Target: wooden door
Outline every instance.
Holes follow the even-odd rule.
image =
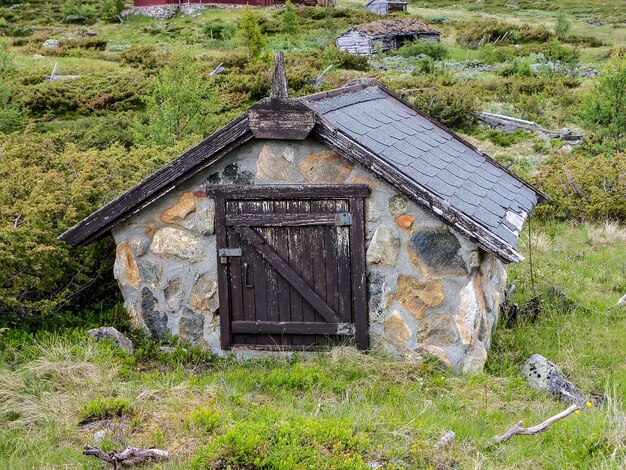
[[[367,187],[360,185],[322,186],[272,186],[224,186],[209,189],[216,201],[216,227],[220,305],[220,320],[222,349],[241,346],[258,349],[311,349],[354,341],[360,349],[367,349],[367,303],[366,299],[363,201],[368,192]]]

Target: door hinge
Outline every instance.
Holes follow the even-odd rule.
[[[335,225],[338,226],[348,226],[352,225],[352,214],[348,212],[343,212],[345,213],[337,213],[335,216]]]
[[[227,264],[228,262],[228,258],[231,257],[240,257],[242,256],[242,252],[241,248],[221,248],[223,249],[218,249],[218,255],[220,258],[220,263],[223,264]]]

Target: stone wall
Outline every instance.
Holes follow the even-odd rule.
[[[312,139],[301,142],[255,140],[246,144],[178,188],[166,194],[115,228],[113,234],[117,244],[115,274],[134,321],[145,326],[155,338],[163,338],[169,332],[219,353],[219,311],[216,276],[216,243],[214,233],[214,203],[202,193],[205,184],[268,184],[291,183],[326,184],[356,183],[369,185],[372,193],[366,202],[368,297],[371,346],[410,360],[419,360],[426,355],[434,355],[455,370],[473,371],[482,369],[497,318],[499,301],[507,274],[500,262],[397,193],[394,189]]]

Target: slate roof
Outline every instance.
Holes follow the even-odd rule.
[[[370,150],[413,181],[446,200],[450,205],[480,224],[515,249],[520,229],[527,216],[540,199],[545,200],[545,196],[520,178],[514,175],[455,134],[403,102],[375,81],[372,86],[333,96],[320,95],[304,98],[304,102],[318,112],[323,118],[356,142]]]

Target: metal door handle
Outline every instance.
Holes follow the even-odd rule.
[[[244,273],[244,287],[248,288],[252,288],[253,287],[253,283],[249,283],[248,280],[248,270],[249,266],[248,263],[243,263]]]

